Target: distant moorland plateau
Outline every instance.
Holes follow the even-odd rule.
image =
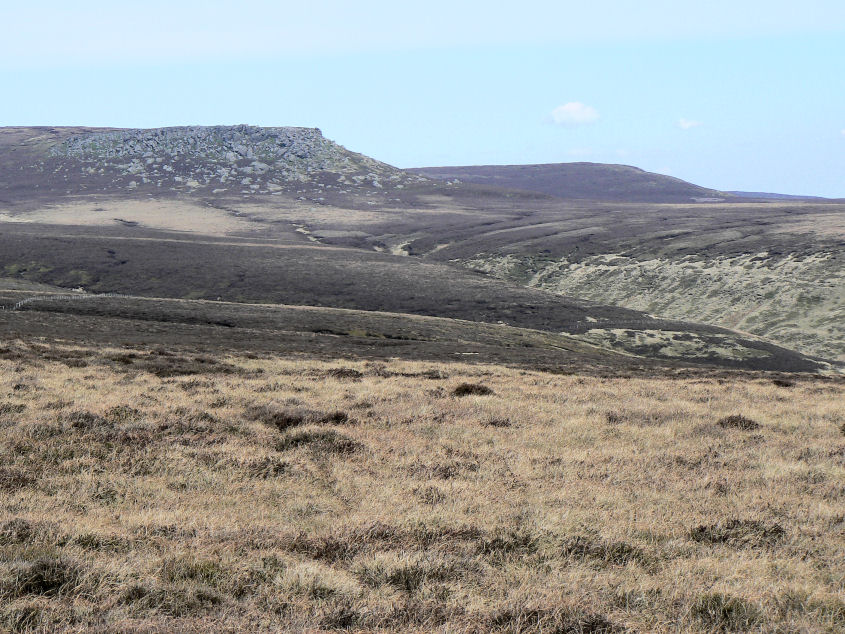
[[[336,145],[315,129],[218,126],[135,130],[92,128],[0,128],[0,273],[8,293],[80,287],[90,293],[118,292],[132,296],[309,306],[458,319],[551,333],[625,356],[685,364],[762,369],[822,369],[845,360],[845,287],[843,205],[837,201],[752,198],[708,189],[627,166],[586,164],[399,169]],[[79,311],[77,301],[60,310]]]

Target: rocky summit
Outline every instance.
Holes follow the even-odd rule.
[[[360,154],[352,152],[326,138],[318,128],[237,126],[191,126],[145,129],[53,129],[36,144],[23,148],[32,155],[31,168],[40,174],[42,189],[45,185],[57,193],[108,192],[134,190],[160,194],[170,192],[190,192],[222,194],[271,194],[294,190],[301,184],[318,182],[338,188],[389,189],[425,179]]]
[[[241,126],[184,127],[117,130],[72,136],[53,150],[52,155],[63,155],[78,158],[149,158],[159,156],[201,155],[207,158],[230,163],[237,160],[262,158],[271,161],[302,159],[314,159],[326,161],[327,168],[334,145],[323,137],[319,129],[285,127],[275,128],[262,128],[240,125]]]

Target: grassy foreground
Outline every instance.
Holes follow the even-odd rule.
[[[283,631],[362,630],[477,632],[776,631],[838,632],[845,628],[845,392],[842,383],[808,380],[775,383],[766,378],[612,379],[553,375],[489,366],[400,362],[374,363],[243,357],[209,358],[160,351],[92,350],[14,343],[3,346],[0,381],[0,630]]]

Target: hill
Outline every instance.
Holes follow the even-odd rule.
[[[727,200],[733,198],[731,194],[701,187],[673,177],[649,172],[632,166],[583,162],[525,165],[495,165],[413,168],[406,171],[428,177],[446,180],[457,179],[461,181],[511,189],[532,191],[564,199],[669,203],[683,203],[707,200]]]
[[[0,197],[9,202],[47,199],[66,195],[95,194],[162,195],[185,194],[192,195],[304,193],[303,188],[309,185],[341,193],[344,188],[368,187],[374,190],[420,180],[398,169],[365,156],[351,152],[324,137],[318,129],[287,127],[266,128],[240,125],[236,126],[191,126],[151,129],[63,128],[52,127],[4,128],[0,131]]]
[[[264,328],[346,335],[371,332],[374,338],[416,339],[408,335],[386,335],[375,312],[407,316],[406,330],[417,333],[419,326],[411,316],[443,317],[474,323],[481,332],[485,323],[556,334],[567,333],[590,348],[577,347],[556,362],[577,363],[601,355],[593,346],[609,348],[603,365],[623,369],[627,366],[613,351],[689,365],[711,364],[723,367],[779,371],[815,371],[829,368],[828,364],[750,336],[699,324],[658,319],[637,311],[566,298],[444,264],[354,249],[310,244],[259,243],[235,238],[212,240],[195,237],[138,233],[132,227],[95,235],[80,231],[23,223],[10,225],[0,236],[3,253],[6,274],[18,285],[20,279],[65,288],[83,287],[94,293],[121,293],[152,298],[187,298],[242,302],[243,310],[216,301],[193,306],[196,312],[168,304],[180,317],[154,317],[169,329],[180,323],[248,328],[247,336],[257,328],[251,321],[242,322],[254,303],[366,310],[345,328],[334,328],[325,314],[317,313],[310,326],[295,327],[289,319]],[[59,302],[57,308],[38,303],[27,309],[88,315],[86,329],[108,330],[105,325],[95,326],[96,318],[147,319],[146,313],[127,309],[122,299],[117,306],[98,300],[87,304]],[[71,328],[43,315],[39,321],[43,335],[70,337]],[[473,341],[467,334],[460,337],[422,337],[422,341]],[[486,331],[500,336],[499,347],[514,348],[504,330]],[[8,315],[5,320],[10,335],[25,325]],[[235,337],[235,330],[207,334],[211,337]],[[346,343],[334,338],[338,350]],[[27,337],[35,334],[28,328],[22,329]],[[513,352],[513,362],[523,356]]]
[[[794,195],[765,192],[730,191],[726,193],[742,198],[764,200],[805,200],[810,201],[814,200],[818,201],[827,200],[826,198],[817,196]]]
[[[0,275],[14,282],[152,297],[302,305],[448,318],[568,334],[607,349],[666,361],[774,370],[806,370],[828,367],[804,355],[836,357],[840,338],[835,206],[764,207],[757,203],[609,203],[561,200],[544,194],[469,183],[428,179],[349,151],[312,129],[239,126],[190,127],[147,130],[84,128],[4,128],[0,134]],[[780,284],[798,312],[755,310],[773,298],[745,292],[743,279],[759,289],[760,275],[747,275],[747,253],[763,270],[785,258],[801,275]],[[705,274],[690,284],[677,285],[677,261],[703,257]],[[740,296],[758,321],[737,319],[725,306]],[[729,279],[737,290],[715,295],[714,279]],[[634,264],[653,260],[660,277]],[[727,331],[725,327],[740,327],[753,335]],[[773,334],[776,346],[759,339]],[[693,323],[705,314],[710,324]],[[800,354],[783,349],[798,344]],[[619,253],[628,260],[605,259]]]
[[[836,350],[843,339],[842,205],[804,201],[677,203],[564,200],[536,192],[425,178],[350,152],[311,129],[231,127],[142,130],[38,128],[0,130],[0,509],[0,632],[454,631],[466,633],[840,631],[845,627],[841,513],[845,379],[834,364],[806,352]],[[718,324],[749,325],[804,352]]]

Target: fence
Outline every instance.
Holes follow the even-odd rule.
[[[131,296],[125,294],[113,293],[93,294],[77,293],[75,294],[66,294],[44,295],[29,297],[22,300],[10,306],[0,306],[0,310],[16,311],[20,309],[24,306],[33,302],[40,301],[63,300],[71,300],[92,299],[108,297],[115,297],[126,298]]]

